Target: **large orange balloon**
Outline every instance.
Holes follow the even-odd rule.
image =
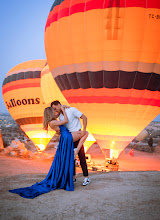
[[[33,61],[28,61],[20,64],[11,69],[7,74],[4,81],[2,89],[3,97],[6,106],[8,110],[11,115],[20,126],[22,129],[34,143],[36,145],[42,150],[44,150],[49,141],[53,136],[55,132],[51,130],[48,131],[48,134],[43,128],[43,123],[42,125],[44,108],[48,106],[44,102],[41,91],[40,84],[41,71],[45,64],[47,60],[31,60]]]
[[[66,99],[72,105],[76,107],[88,117],[88,128],[95,138],[103,151],[106,155],[118,157],[119,153],[160,113],[160,23],[160,0],[66,0],[56,0],[52,7],[47,20],[45,30],[45,47],[48,64],[54,78]]]

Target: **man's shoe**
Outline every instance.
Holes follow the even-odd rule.
[[[90,182],[91,182],[89,177],[86,177],[84,180],[84,181],[82,185],[85,186],[90,184]]]
[[[73,179],[73,183],[77,183],[77,180],[75,179]]]

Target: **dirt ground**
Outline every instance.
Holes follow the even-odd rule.
[[[83,176],[81,172],[81,168],[77,168],[77,183],[73,192],[68,192],[64,190],[56,190],[40,196],[32,200],[23,198],[15,194],[9,193],[8,190],[11,189],[29,186],[44,179],[51,165],[52,161],[50,160],[34,160],[15,158],[0,155],[0,220],[77,220],[81,219],[88,220],[153,220],[160,220],[160,210],[159,206],[160,202],[160,155],[146,153],[135,151],[133,157],[130,156],[126,150],[120,157],[118,161],[120,165],[120,168],[118,172],[89,172],[91,180],[91,184],[86,187],[82,186]],[[104,157],[96,146],[91,155],[92,160],[98,163],[103,163]]]

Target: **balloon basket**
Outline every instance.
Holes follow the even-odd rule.
[[[104,167],[108,169],[110,170],[108,171],[118,171],[119,167],[119,164],[115,158],[105,158],[105,160]]]
[[[119,164],[116,159],[112,158],[113,159],[109,158],[105,158],[105,160],[104,165],[96,163],[92,161],[91,160],[91,155],[87,154],[86,155],[86,159],[88,170],[94,171],[103,172],[118,171],[119,167]],[[76,163],[77,161],[77,166],[80,166],[79,158],[77,156],[76,160],[77,158]]]

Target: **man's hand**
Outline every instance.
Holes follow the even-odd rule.
[[[70,108],[70,106],[64,105],[63,104],[64,110],[66,108]]]

